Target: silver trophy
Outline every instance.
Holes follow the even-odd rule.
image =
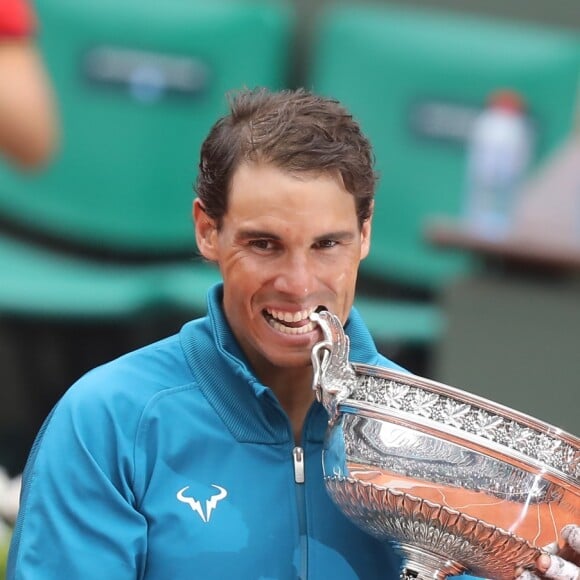
[[[324,339],[313,348],[314,390],[330,416],[323,452],[324,479],[331,498],[348,517],[371,535],[393,542],[403,557],[402,579],[441,579],[465,572],[494,580],[513,579],[516,566],[531,566],[546,545],[556,542],[563,525],[580,523],[580,439],[522,413],[458,389],[413,375],[389,369],[348,362],[349,341],[337,316],[325,311],[312,315],[323,331]]]

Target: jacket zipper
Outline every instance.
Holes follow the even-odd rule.
[[[294,468],[295,481],[297,484],[301,484],[305,482],[304,462],[304,456],[303,449],[298,446],[293,448]]]
[[[300,547],[300,567],[298,576],[299,580],[306,580],[308,577],[307,529],[306,524],[306,518],[305,481],[305,475],[304,452],[302,447],[297,446],[292,450],[294,470],[294,477],[296,485],[296,493],[298,513],[298,527]]]

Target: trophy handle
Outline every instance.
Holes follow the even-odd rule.
[[[329,415],[331,421],[336,417],[338,406],[349,396],[356,386],[356,374],[348,359],[349,355],[349,338],[344,332],[341,322],[337,316],[325,310],[317,313],[312,313],[310,318],[320,326],[323,333],[323,340],[319,342],[313,347],[311,355],[313,367],[313,389],[316,393],[317,400],[322,403]]]

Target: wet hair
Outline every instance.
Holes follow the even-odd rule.
[[[336,100],[313,94],[304,89],[273,91],[260,88],[251,90],[246,89],[229,96],[229,113],[214,124],[201,147],[198,176],[194,188],[207,214],[220,226],[227,209],[229,188],[236,168],[244,162],[266,163],[293,174],[307,173],[335,175],[355,198],[359,226],[370,217],[377,179],[371,145],[350,113]]]

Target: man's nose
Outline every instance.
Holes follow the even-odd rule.
[[[316,283],[317,275],[316,266],[310,257],[300,254],[289,254],[281,263],[281,268],[276,277],[275,282],[275,288],[279,291],[293,296],[304,297],[313,291]]]

